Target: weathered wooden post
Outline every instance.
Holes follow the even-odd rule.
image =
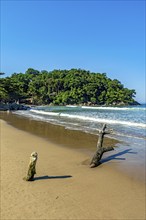
[[[106,127],[106,124],[104,124],[102,128],[99,132],[99,135],[97,145],[97,149],[92,159],[90,164],[90,168],[93,168],[99,165],[100,165],[100,161],[102,157],[103,153],[107,152],[108,151],[114,150],[114,148],[112,147],[107,147],[109,148],[102,147],[103,143],[103,139],[105,134],[109,134],[110,133],[109,131],[107,132],[105,131]]]
[[[37,152],[32,152],[30,158],[30,163],[29,161],[27,176],[23,178],[24,180],[29,181],[33,181],[34,176],[36,173],[36,168],[35,168],[38,156]]]

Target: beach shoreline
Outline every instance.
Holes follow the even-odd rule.
[[[89,159],[84,162],[88,166],[92,157],[95,152],[98,138],[98,130],[97,135],[84,132],[85,131],[67,129],[63,126],[59,125],[55,125],[47,122],[37,120],[30,118],[25,117],[15,114],[12,112],[0,112],[0,118],[15,128],[22,130],[45,139],[52,143],[57,145],[60,147],[64,147],[69,148],[85,153]],[[119,171],[124,173],[124,175],[129,175],[133,178],[139,181],[146,182],[146,168],[145,170],[146,162],[146,151],[145,146],[142,148],[137,148],[129,146],[128,144],[120,140],[105,136],[104,139],[103,144],[105,147],[109,147],[113,146],[115,150],[104,154],[101,163],[107,163],[110,165],[114,166],[115,169],[119,169]]]
[[[105,156],[102,165],[94,169],[90,169],[88,166],[95,147],[96,140],[90,140],[94,138],[88,134],[74,133],[73,139],[69,142],[72,131],[65,130],[67,138],[64,143],[62,140],[63,138],[59,127],[57,127],[58,133],[54,134],[55,130],[53,130],[52,137],[50,132],[52,128],[45,127],[46,131],[45,137],[37,134],[41,131],[44,132],[45,123],[40,123],[32,121],[26,120],[26,124],[21,117],[9,115],[9,120],[3,117],[1,121],[1,194],[1,219],[60,219],[126,219],[145,219],[145,179],[134,178],[133,173],[120,172],[118,166],[118,159],[110,158],[111,153]],[[21,180],[26,174],[31,151],[37,151],[39,155],[36,178],[32,183]],[[95,146],[89,150],[89,146],[82,148],[88,142]],[[30,130],[25,129],[27,124],[29,128],[33,128],[36,132],[35,134]],[[145,169],[143,167],[132,167],[138,173],[139,168]],[[46,138],[48,129],[50,137]],[[57,142],[53,139],[58,135]],[[123,164],[129,164],[125,160]],[[79,138],[77,141],[77,134]],[[111,144],[110,141],[106,143]],[[73,146],[77,144],[78,142],[78,146]],[[16,118],[18,119],[16,124]],[[38,127],[40,127],[38,132]]]
[[[4,112],[0,112],[0,119],[4,120],[5,121],[12,126],[16,128],[27,132],[32,134],[43,138],[48,140],[48,141],[56,144],[63,147],[69,147],[77,150],[86,151],[91,154],[91,153],[95,152],[98,138],[98,132],[97,130],[97,135],[92,134],[79,130],[66,129],[64,126],[59,125],[55,125],[47,122],[36,120],[35,120],[18,115],[14,114],[10,112],[8,113]],[[112,146],[116,146],[116,145],[121,142],[117,140],[112,138],[104,137],[104,141],[103,143],[105,147]]]

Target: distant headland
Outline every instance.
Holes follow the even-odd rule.
[[[11,103],[15,103],[19,104],[19,106],[13,105],[14,109],[18,110],[20,106],[20,104],[39,105],[72,105],[101,106],[115,106],[136,105],[140,105],[134,98],[136,94],[136,90],[132,89],[125,88],[123,84],[119,80],[115,79],[113,80],[107,77],[106,73],[97,73],[88,71],[81,69],[59,70],[54,70],[49,72],[45,70],[40,71],[30,68],[24,73],[14,73],[8,77],[2,77],[5,73],[0,73],[1,76],[0,81],[0,100],[1,106],[10,104],[9,105],[11,109]],[[21,105],[22,109],[28,109]]]

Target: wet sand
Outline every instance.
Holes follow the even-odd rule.
[[[92,169],[89,168],[89,163],[96,145],[97,137],[85,134],[81,132],[71,131],[45,123],[38,122],[10,115],[3,114],[1,124],[1,219],[17,220],[18,219],[79,219],[111,219],[140,220],[146,218],[145,205],[146,205],[145,196],[145,180],[140,181],[132,175],[128,175],[124,172],[120,172],[117,168],[118,158],[116,161],[110,152],[106,153],[102,163],[99,167]],[[27,182],[22,179],[26,174],[31,151],[37,151],[39,156],[36,169],[37,173],[33,182]],[[109,145],[117,143],[113,140],[107,140],[105,144]],[[136,173],[138,167],[133,167]],[[8,123],[5,122],[6,118]]]
[[[68,148],[69,147],[74,148],[77,150],[82,149],[80,150],[95,151],[97,142],[98,136],[82,132],[83,131],[65,129],[63,126],[54,125],[52,124],[34,120],[16,115],[12,113],[0,112],[0,118],[6,121],[11,125],[21,130],[26,131],[30,133],[44,138],[54,143]],[[117,144],[118,142],[117,140],[111,139],[105,137],[104,139],[104,143],[103,144],[107,146],[113,146]]]

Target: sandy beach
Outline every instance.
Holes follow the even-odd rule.
[[[49,132],[50,139],[37,134],[17,126],[17,128],[1,119],[1,207],[1,219],[4,220],[28,220],[75,219],[96,219],[102,220],[106,219],[113,220],[142,220],[146,219],[146,210],[144,168],[143,166],[138,167],[133,167],[133,171],[130,175],[119,169],[115,162],[109,161],[100,165],[99,167],[92,169],[89,168],[89,163],[93,151],[83,150],[79,147],[71,147],[77,144],[76,135],[73,142],[69,142],[69,130],[64,144],[62,135],[57,137],[58,142],[53,142],[54,135]],[[22,177],[26,176],[30,154],[34,151],[38,152],[38,159],[36,167],[37,173],[33,182],[24,181]],[[142,168],[143,177],[140,181],[132,174]],[[91,139],[82,140],[84,136],[80,136],[80,145],[82,145]],[[29,128],[33,125],[36,130],[35,123],[28,124]],[[27,126],[23,122],[23,128]],[[105,156],[111,155],[111,151]],[[91,144],[97,140],[93,140]],[[66,147],[70,143],[70,147]],[[45,126],[43,123],[41,126]]]

